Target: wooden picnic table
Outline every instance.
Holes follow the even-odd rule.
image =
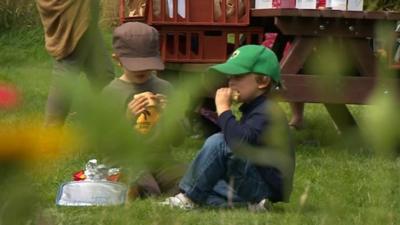
[[[371,41],[375,36],[375,30],[378,25],[384,23],[388,24],[395,29],[397,20],[400,20],[400,13],[394,12],[363,12],[328,10],[288,9],[252,9],[250,24],[256,26],[263,26],[266,32],[277,32],[278,36],[274,44],[273,49],[281,60],[282,79],[286,89],[279,92],[285,100],[293,102],[323,103],[339,129],[344,129],[357,124],[345,104],[365,104],[377,83],[377,59],[371,45]],[[328,82],[324,81],[319,74],[310,75],[300,74],[310,55],[318,53],[319,49],[323,49],[321,45],[326,38],[340,41],[348,51],[346,60],[353,61],[357,70],[355,74],[341,74]],[[291,42],[291,47],[285,57],[282,57],[287,42]],[[395,82],[400,82],[396,78]]]

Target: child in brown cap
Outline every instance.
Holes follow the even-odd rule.
[[[118,97],[118,101],[122,108],[126,107],[126,103],[128,103],[127,111],[136,117],[145,111],[146,106],[150,103],[148,98],[141,96],[137,98],[133,98],[133,96],[143,92],[152,92],[155,98],[161,98],[160,95],[167,95],[172,89],[172,85],[165,80],[161,79],[156,76],[157,72],[165,69],[164,65],[160,57],[159,48],[159,34],[156,29],[143,23],[133,22],[128,22],[116,28],[113,35],[113,47],[115,52],[114,57],[123,68],[123,73],[120,77],[113,80],[104,90],[105,94],[110,94]]]
[[[167,81],[157,77],[157,72],[164,70],[164,65],[160,57],[159,48],[159,34],[156,29],[146,24],[137,22],[128,22],[121,25],[114,30],[113,37],[113,47],[115,52],[114,57],[123,68],[123,73],[120,77],[115,79],[102,91],[104,95],[114,97],[115,102],[136,123],[134,127],[138,132],[144,134],[146,139],[148,130],[153,128],[151,126],[143,128],[143,120],[148,119],[156,114],[150,109],[155,105],[165,103],[165,98],[173,89],[172,85]],[[156,171],[146,171],[136,182],[132,189],[137,191],[141,196],[152,195],[157,195],[163,192],[173,193],[177,188],[177,182],[181,176],[183,169],[178,168],[168,168],[156,169]]]

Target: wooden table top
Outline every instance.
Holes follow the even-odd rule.
[[[340,18],[361,19],[384,20],[400,20],[400,12],[396,11],[350,11],[332,10],[324,9],[326,10],[310,9],[298,9],[292,8],[294,9],[251,9],[250,17],[311,17],[334,18]]]

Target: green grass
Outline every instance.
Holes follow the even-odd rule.
[[[59,184],[68,179],[70,174],[84,162],[73,158],[71,162],[67,162],[43,180],[40,188],[43,192],[45,204],[43,206],[44,214],[60,224],[359,224],[397,224],[399,220],[399,195],[397,191],[399,187],[398,178],[399,163],[385,160],[379,160],[361,155],[344,153],[339,149],[326,147],[316,148],[301,145],[297,150],[297,163],[294,192],[290,203],[286,204],[282,203],[275,205],[272,212],[263,214],[253,214],[244,209],[225,210],[207,209],[201,209],[188,212],[162,207],[156,204],[163,199],[149,199],[130,202],[127,206],[119,207],[72,208],[58,207],[54,206],[54,195]],[[306,187],[309,187],[308,197],[304,205],[300,205],[300,196],[304,195]],[[196,151],[193,147],[190,152]]]
[[[98,225],[109,224],[228,224],[372,224],[400,224],[400,199],[399,192],[400,160],[378,156],[366,153],[353,145],[348,145],[349,138],[338,135],[324,107],[319,104],[309,104],[306,108],[306,130],[292,133],[296,144],[296,169],[293,192],[290,203],[277,203],[271,212],[259,214],[251,213],[244,209],[223,210],[211,209],[200,209],[189,212],[162,207],[156,204],[164,198],[133,201],[122,207],[102,207],[72,208],[55,206],[55,196],[60,184],[70,180],[72,173],[82,168],[87,160],[97,155],[93,152],[82,149],[57,161],[50,162],[44,161],[42,165],[26,171],[20,172],[13,170],[0,180],[1,199],[6,199],[13,194],[27,196],[17,201],[19,209],[32,205],[39,210],[27,215],[28,221],[19,224],[94,224]],[[12,83],[20,89],[23,95],[23,103],[20,108],[10,111],[0,112],[0,122],[11,124],[28,120],[33,117],[42,119],[44,106],[51,77],[51,59],[44,50],[41,30],[11,31],[0,35],[0,81]],[[190,161],[203,141],[187,138],[182,146],[174,150],[173,155],[179,161]],[[17,224],[18,218],[26,218],[18,214],[18,209],[7,214],[0,210],[0,224]],[[362,121],[368,107],[352,106],[351,110],[358,121]],[[18,175],[26,180],[13,182],[13,177]],[[290,115],[287,103],[281,103],[284,110]],[[106,33],[107,44],[110,45],[110,34]],[[0,207],[7,207],[2,200]]]
[[[20,120],[24,116],[31,116],[34,114],[39,117],[42,113],[51,78],[51,67],[52,63],[51,59],[46,52],[44,48],[43,32],[39,29],[23,29],[19,30],[14,30],[0,34],[0,82],[10,83],[16,86],[23,96],[22,106],[11,113],[7,112],[0,112],[0,121],[10,123]]]

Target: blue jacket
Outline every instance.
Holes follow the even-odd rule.
[[[242,113],[241,121],[237,121],[231,110],[222,113],[218,119],[218,124],[221,129],[227,143],[231,150],[235,153],[235,150],[245,146],[250,146],[247,151],[254,151],[255,154],[257,149],[266,152],[270,146],[267,136],[272,123],[280,122],[284,123],[283,126],[287,127],[287,121],[273,121],[272,118],[271,111],[273,107],[280,107],[267,100],[265,96],[259,96],[251,102],[242,104],[239,109]],[[287,201],[289,197],[292,187],[292,182],[294,170],[294,152],[290,143],[287,143],[290,149],[283,151],[286,156],[284,162],[279,164],[286,164],[281,167],[272,166],[275,163],[259,164],[255,165],[260,174],[266,183],[268,183],[272,190],[273,194],[270,200],[274,202],[279,201]],[[287,136],[284,140],[290,141],[288,127],[283,135]],[[263,157],[268,156],[268,154],[264,154]]]

